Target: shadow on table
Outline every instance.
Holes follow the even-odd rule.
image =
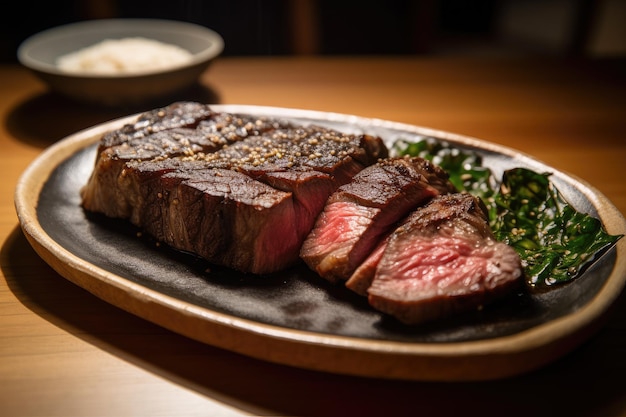
[[[185,90],[172,95],[140,104],[121,107],[106,107],[78,102],[53,92],[48,92],[31,97],[19,104],[10,111],[5,122],[6,128],[14,137],[23,142],[36,147],[45,148],[69,135],[90,127],[118,118],[164,106],[177,101],[196,101],[209,104],[218,104],[220,100],[218,93],[213,89],[201,84],[196,84]]]
[[[623,334],[620,341],[615,339],[617,333],[624,332],[623,322],[626,317],[626,293],[622,294],[618,301],[606,327],[575,351],[535,372],[504,380],[480,382],[419,382],[376,379],[337,375],[299,369],[264,362],[203,344],[164,329],[104,302],[56,274],[32,249],[17,226],[6,240],[1,250],[2,268],[10,289],[20,302],[34,313],[73,335],[133,364],[215,400],[252,414],[346,416],[417,415],[440,416],[532,416],[567,415],[572,416],[621,414],[626,407],[623,385],[624,365]]]

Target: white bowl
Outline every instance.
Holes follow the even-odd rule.
[[[202,26],[179,21],[152,19],[101,19],[69,24],[50,29],[31,36],[20,45],[17,52],[20,63],[33,71],[54,91],[77,100],[110,106],[129,105],[145,102],[172,94],[189,87],[196,82],[212,61],[222,52],[224,45],[222,37],[217,33]],[[189,51],[192,55],[191,60],[182,65],[161,70],[127,73],[98,75],[70,73],[59,68],[56,61],[59,57],[93,45],[107,39],[122,39],[132,37],[140,37],[178,46]]]

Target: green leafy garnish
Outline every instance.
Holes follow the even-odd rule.
[[[613,236],[606,233],[599,220],[589,215],[578,212],[565,200],[549,179],[549,174],[540,174],[524,168],[516,168],[504,172],[499,192],[495,194],[490,219],[496,238],[509,244],[516,249],[523,261],[527,278],[532,286],[548,286],[556,283],[569,281],[576,277],[589,266],[602,253],[613,245],[622,236]]]
[[[533,287],[545,287],[574,280],[603,253],[612,247],[624,235],[609,235],[597,218],[577,211],[567,202],[549,179],[550,173],[539,173],[523,168],[515,168],[504,172],[501,181],[496,181],[490,170],[482,166],[482,159],[476,153],[451,147],[448,143],[432,138],[427,138],[418,142],[398,140],[392,149],[399,155],[421,156],[440,166],[449,173],[451,182],[461,191],[465,191],[481,198],[488,209],[490,226],[496,238],[512,246],[519,254],[523,264],[527,283]]]

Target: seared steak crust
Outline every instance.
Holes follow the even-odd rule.
[[[183,127],[194,128],[200,121],[210,117],[213,113],[208,106],[199,103],[191,102],[178,102],[165,107],[156,109],[140,114],[135,122],[127,124],[121,128],[104,135],[100,142],[100,147],[99,151],[127,142],[132,139],[144,137],[160,131]]]
[[[174,248],[194,253],[214,263],[246,272],[261,274],[274,272],[299,262],[299,249],[329,195],[366,166],[387,155],[387,150],[381,139],[364,135],[350,135],[317,126],[295,126],[280,120],[212,112],[209,107],[195,103],[176,103],[170,106],[141,115],[136,121],[104,136],[100,143],[94,171],[82,192],[82,205],[86,210],[102,213],[110,217],[125,218]]]

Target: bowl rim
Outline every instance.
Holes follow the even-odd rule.
[[[220,34],[204,26],[189,22],[171,19],[139,18],[106,18],[80,21],[53,27],[34,34],[28,37],[18,46],[17,53],[18,62],[32,70],[48,74],[72,78],[99,79],[114,79],[133,78],[168,73],[210,62],[214,58],[221,54],[224,48],[224,41]],[[210,40],[210,45],[198,52],[192,53],[192,58],[188,62],[163,69],[138,71],[130,73],[108,74],[78,73],[61,70],[56,65],[38,60],[31,53],[32,49],[43,42],[47,42],[55,38],[74,37],[81,33],[106,32],[102,39],[107,38],[106,34],[113,34],[118,31],[122,31],[128,28],[136,28],[141,25],[148,25],[162,29],[164,33],[187,31],[192,30],[194,34],[200,35]]]

